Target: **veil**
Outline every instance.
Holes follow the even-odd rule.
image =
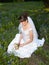
[[[34,38],[38,38],[38,34],[33,21],[28,15],[28,21],[30,24],[32,28],[34,36]]]
[[[34,39],[37,39],[38,37],[38,35],[34,24],[32,19],[28,16],[27,19],[28,17],[28,22],[29,22],[32,28],[34,36]],[[21,30],[22,24],[20,23],[18,27],[19,32],[20,34]]]

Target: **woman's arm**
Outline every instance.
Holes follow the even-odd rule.
[[[19,44],[20,44],[22,37],[23,39],[22,33],[20,33],[20,37]]]

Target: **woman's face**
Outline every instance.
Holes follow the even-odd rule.
[[[27,25],[28,22],[26,21],[28,20],[21,22],[23,26]]]

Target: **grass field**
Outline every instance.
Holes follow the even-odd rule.
[[[45,10],[43,2],[22,2],[18,3],[0,3],[0,65],[49,65],[49,12],[46,10]],[[35,25],[40,39],[43,37],[45,37],[45,43],[43,47],[38,48],[38,50],[33,53],[31,57],[32,58],[21,59],[17,57],[16,57],[13,55],[9,55],[6,53],[7,49],[7,48],[12,39],[15,37],[16,33],[18,33],[18,27],[19,23],[18,19],[19,15],[24,11],[28,11],[29,14],[33,20]]]

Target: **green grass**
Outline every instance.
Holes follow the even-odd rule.
[[[0,65],[49,65],[49,12],[45,10],[43,2],[21,2],[19,3],[0,3]],[[39,38],[42,39],[40,38],[45,37],[45,43],[43,47],[38,48],[37,52],[36,50],[35,53],[32,54],[31,58],[21,59],[17,57],[16,57],[13,55],[9,55],[6,53],[7,49],[8,46],[12,39],[15,37],[16,33],[18,33],[18,27],[19,23],[18,19],[19,15],[24,11],[28,11],[29,14],[33,20],[35,25],[38,32]]]

